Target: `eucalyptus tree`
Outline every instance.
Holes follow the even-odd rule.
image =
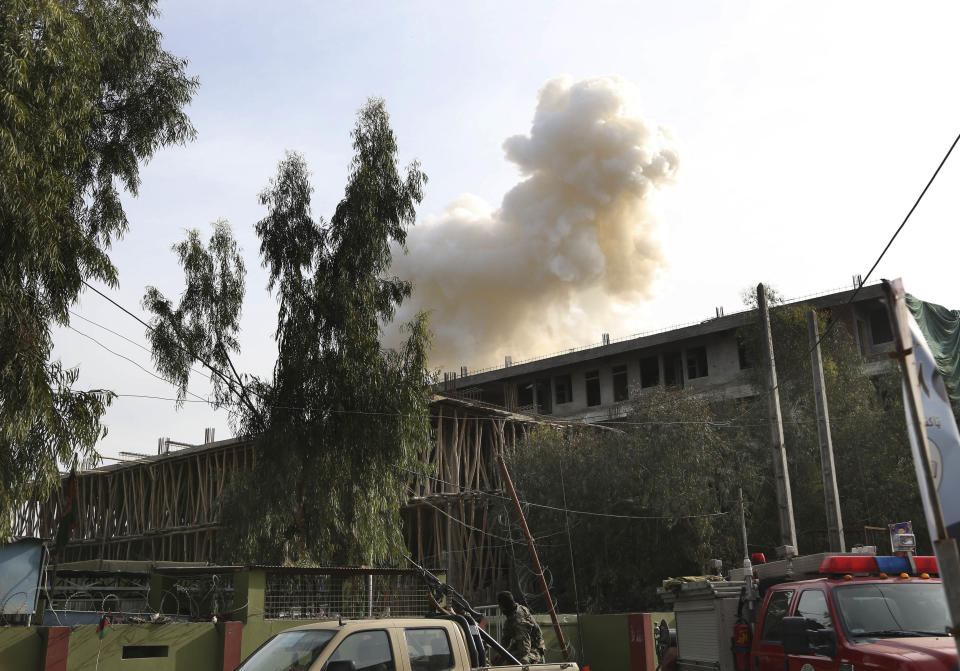
[[[243,267],[226,224],[217,223],[210,244],[204,247],[195,231],[175,249],[185,270],[186,288],[178,305],[150,287],[143,304],[153,314],[152,349],[159,369],[185,392],[191,364],[199,360],[215,371],[214,401],[230,408],[236,430],[254,441],[255,467],[232,482],[220,508],[224,527],[221,550],[230,561],[356,563],[396,559],[402,544],[399,514],[417,452],[428,444],[430,381],[426,360],[430,337],[424,314],[408,324],[404,344],[394,351],[381,345],[381,329],[411,292],[411,283],[389,275],[392,244],[403,246],[427,177],[414,162],[402,175],[397,163],[397,147],[383,100],[372,99],[359,111],[352,135],[355,152],[345,192],[329,222],[312,216],[310,176],[303,157],[289,152],[259,199],[268,213],[256,226],[262,261],[279,306],[275,336],[279,350],[270,380],[239,374],[234,365],[243,291]]]
[[[541,558],[552,576],[561,607],[573,607],[571,555],[574,559],[581,608],[603,612],[659,607],[654,589],[667,577],[703,571],[706,558],[721,558],[729,568],[743,558],[737,489],[743,488],[750,550],[772,556],[780,542],[770,450],[766,394],[735,400],[678,389],[646,389],[635,397],[627,414],[602,430],[592,429],[562,434],[551,431],[535,432],[511,457],[511,470],[521,496],[533,504],[528,509],[530,525],[536,535],[549,539],[540,544]],[[865,527],[881,527],[890,522],[912,520],[923,536],[923,515],[906,434],[897,368],[878,369],[875,361],[868,372],[857,344],[842,321],[830,326],[830,314],[820,314],[825,384],[828,398],[839,492],[848,546],[879,539],[863,535]],[[804,554],[827,550],[828,544],[807,322],[808,305],[785,305],[777,298],[770,313],[799,547]],[[743,381],[762,391],[765,387],[759,320],[752,320],[737,333],[745,352]],[[521,548],[516,555],[519,577],[529,576]],[[581,511],[564,516],[563,508]]]
[[[546,539],[537,546],[553,580],[552,593],[562,608],[573,610],[578,599],[580,608],[588,612],[619,612],[640,608],[657,610],[661,606],[655,590],[666,577],[702,573],[708,558],[737,556],[738,535],[737,487],[753,487],[761,466],[742,449],[747,428],[728,420],[730,407],[679,388],[654,389],[635,396],[625,416],[605,423],[607,427],[585,427],[562,433],[547,428],[533,433],[508,459],[520,498],[528,502],[527,517],[534,535]],[[538,605],[522,546],[514,550],[520,590],[527,591]],[[500,534],[520,540],[519,530],[512,528]],[[507,511],[500,519],[511,519],[512,511]]]
[[[73,389],[79,372],[52,360],[51,328],[69,324],[69,310],[88,279],[116,286],[118,274],[108,255],[109,245],[126,231],[128,224],[120,198],[121,187],[135,196],[140,182],[139,166],[163,146],[191,140],[195,132],[183,110],[198,83],[185,75],[186,62],[162,49],[161,35],[151,23],[157,15],[155,0],[99,0],[71,1],[9,0],[0,5],[0,507],[0,538],[9,531],[9,513],[32,495],[45,496],[59,485],[59,468],[77,455],[83,462],[95,457],[95,442],[106,432],[100,421],[113,395],[103,390],[81,391]]]
[[[823,367],[842,516],[848,544],[877,540],[864,535],[864,527],[883,527],[890,522],[912,520],[919,530],[918,539],[925,538],[922,509],[907,436],[898,369],[891,362],[873,361],[869,371],[856,341],[838,312],[834,321],[829,312],[821,311],[819,318]],[[827,548],[826,523],[815,400],[813,388],[807,317],[811,305],[774,305],[770,314],[795,518],[801,552],[814,552]],[[764,389],[760,325],[751,323],[740,331],[749,364],[747,376],[757,389]],[[753,439],[762,446],[768,439],[766,396],[748,406],[745,421],[756,425]],[[758,517],[751,536],[769,548],[776,544],[776,516]],[[773,501],[772,467],[765,470],[759,501]],[[769,452],[762,450],[759,457],[769,464]]]

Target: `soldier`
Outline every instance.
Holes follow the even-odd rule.
[[[503,591],[497,594],[498,606],[505,617],[501,639],[501,644],[519,661],[524,664],[544,663],[545,647],[541,630],[527,607],[516,603],[511,592]]]

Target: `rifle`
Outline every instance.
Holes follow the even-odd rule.
[[[438,602],[445,597],[452,606],[456,617],[463,617],[468,625],[467,632],[474,640],[477,653],[477,666],[485,666],[485,644],[489,645],[503,657],[510,664],[523,665],[491,635],[476,624],[483,618],[481,613],[472,608],[467,600],[453,587],[443,582],[435,575],[408,556],[403,555],[407,560],[418,572],[430,590],[429,597],[438,611],[448,613]]]

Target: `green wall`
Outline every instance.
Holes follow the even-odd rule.
[[[589,665],[592,671],[625,671],[630,669],[628,614],[614,614],[610,615],[584,615],[582,625],[584,640],[584,665]]]
[[[313,622],[309,620],[264,620],[265,573],[261,570],[245,570],[234,574],[234,601],[229,611],[221,613],[221,623],[200,622],[182,623],[112,625],[102,640],[98,638],[95,624],[71,628],[67,671],[85,671],[95,668],[99,652],[99,670],[107,671],[221,671],[223,662],[224,621],[228,619],[243,623],[240,657],[245,658],[271,636],[281,631]],[[582,615],[579,627],[577,616],[560,614],[564,636],[576,651],[573,660],[590,667],[591,671],[630,671],[629,618],[628,614]],[[40,671],[45,648],[44,627],[0,627],[0,671]],[[563,661],[549,615],[537,614],[537,619],[543,632],[550,663]],[[158,658],[122,659],[123,646],[167,646],[167,656]],[[159,611],[161,604],[154,601],[168,586],[170,576],[154,573],[151,577],[151,608]],[[654,626],[665,616],[672,623],[672,613],[653,613],[652,618]],[[491,618],[491,626],[501,618]]]
[[[37,627],[10,626],[0,627],[0,671],[30,671],[40,668],[41,658],[44,642],[41,632]]]
[[[99,670],[104,671],[161,671],[219,671],[222,656],[221,637],[217,630],[217,626],[211,623],[168,623],[159,624],[111,625],[103,639],[98,638],[96,625],[86,625],[73,628],[70,635],[67,671],[87,671],[96,667],[99,651]],[[167,658],[122,659],[123,646],[168,646]],[[22,667],[27,671],[31,667]]]

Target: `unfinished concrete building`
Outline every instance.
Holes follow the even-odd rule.
[[[742,398],[756,393],[743,374],[747,363],[743,347],[737,336],[738,330],[757,316],[756,310],[749,310],[725,315],[718,308],[716,317],[674,328],[639,334],[614,342],[605,337],[602,343],[549,357],[514,363],[506,361],[504,367],[471,372],[464,369],[446,374],[438,388],[442,393],[500,406],[513,411],[572,420],[600,421],[619,416],[630,399],[658,386],[677,386],[729,398]],[[892,347],[892,335],[879,283],[862,287],[853,299],[854,289],[806,297],[789,302],[828,310],[855,336],[861,352],[870,366],[883,365],[879,358]]]

